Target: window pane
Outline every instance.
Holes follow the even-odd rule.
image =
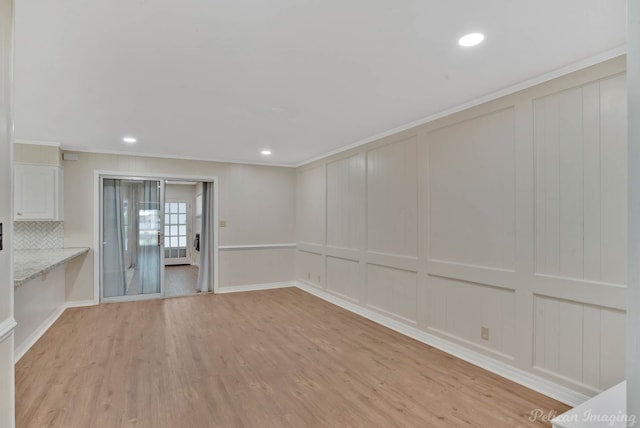
[[[173,203],[169,204],[171,205],[171,213],[177,213],[178,211],[178,203]]]
[[[171,224],[178,224],[178,215],[176,214],[171,214]]]
[[[183,248],[186,247],[186,237],[182,236],[184,237],[179,237],[179,247]]]
[[[179,213],[186,213],[186,203],[179,203]]]
[[[178,256],[178,249],[173,248],[172,250],[171,248],[171,257],[173,258],[177,258]]]
[[[179,217],[179,224],[186,224],[186,214],[180,214]]]
[[[182,257],[186,257],[186,249],[180,249],[179,252],[179,256]]]
[[[170,247],[170,239],[169,237],[165,237],[164,240],[164,246],[166,247]]]
[[[177,233],[181,236],[186,236],[186,226],[179,226],[179,233]]]
[[[165,226],[164,230],[164,234],[166,235],[170,235],[170,228],[169,226]]]
[[[171,240],[171,247],[178,247],[178,237],[172,237],[170,238]]]
[[[165,203],[165,213],[171,212],[170,211],[170,205],[169,203]]]
[[[163,257],[168,258],[170,257],[170,251],[169,249],[165,249],[165,256]]]
[[[177,236],[178,234],[178,226],[171,225],[171,231],[170,235],[173,236]]]

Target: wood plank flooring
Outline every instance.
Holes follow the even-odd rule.
[[[165,292],[165,297],[171,297],[198,294],[197,287],[198,267],[191,265],[177,265],[173,266],[165,266],[164,276]]]
[[[566,411],[569,407],[321,300],[296,288],[111,304],[68,310],[16,365],[17,428],[45,427],[190,427],[498,427],[545,426],[543,422],[529,422],[529,412],[534,409]]]

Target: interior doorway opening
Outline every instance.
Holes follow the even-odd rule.
[[[172,180],[165,180],[164,250],[165,297],[172,297],[196,294],[201,291],[197,288],[199,269],[200,249],[199,244],[202,225],[202,213],[196,210],[196,199],[201,198],[203,182]]]

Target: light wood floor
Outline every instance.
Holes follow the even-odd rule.
[[[178,265],[174,266],[165,266],[164,276],[165,294],[166,297],[171,297],[198,294],[197,287],[198,267],[190,265]]]
[[[151,427],[155,428],[248,427],[497,427],[545,426],[527,421],[531,409],[566,411],[567,407],[555,401],[293,288],[277,290],[110,304],[68,310],[16,365],[17,428],[52,427]]]

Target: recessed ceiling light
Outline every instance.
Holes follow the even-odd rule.
[[[137,139],[133,137],[124,137],[123,140],[126,143],[133,144],[137,142]]]
[[[267,156],[272,154],[273,153],[269,150],[263,150],[262,149],[261,154]]]
[[[485,36],[481,33],[471,33],[464,36],[459,39],[458,44],[461,46],[467,47],[474,46],[480,43],[484,40]]]

